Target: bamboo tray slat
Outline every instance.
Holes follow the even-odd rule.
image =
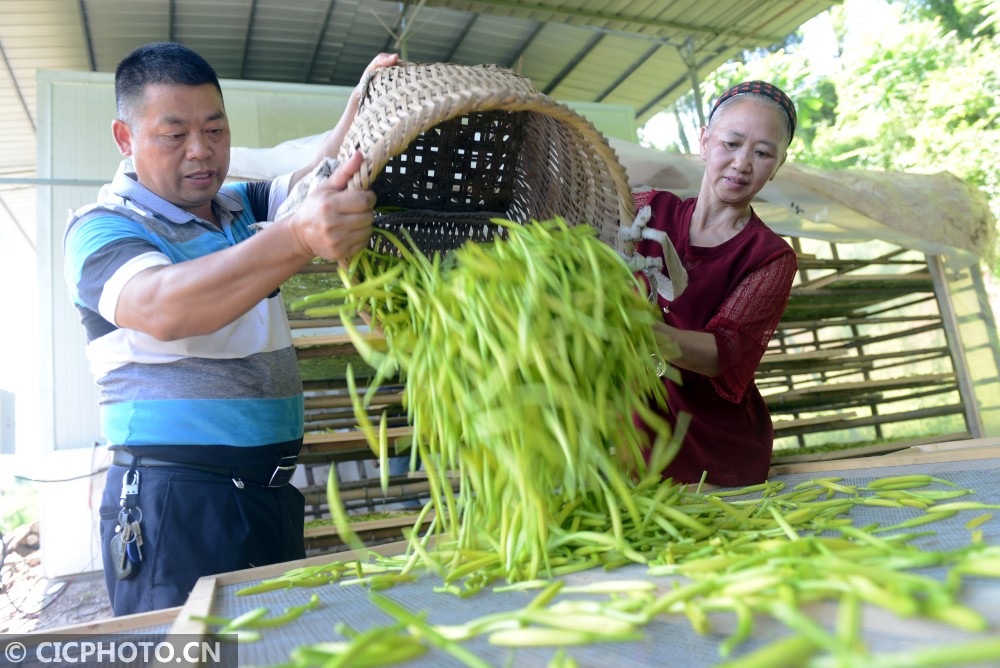
[[[183,606],[178,606],[153,611],[89,621],[81,623],[50,628],[29,633],[8,635],[3,638],[9,641],[15,640],[28,645],[36,645],[48,638],[56,636],[129,634],[147,633],[156,628],[166,632],[176,620]]]
[[[362,444],[367,447],[367,440],[365,434],[359,431],[350,431],[346,432],[320,433],[308,433],[303,436],[303,445],[313,449],[326,445],[349,445]],[[411,426],[386,429],[386,436],[391,442],[395,439],[412,436],[413,431]]]
[[[417,517],[417,513],[408,513],[393,517],[360,521],[351,523],[351,529],[360,536],[364,532],[389,528],[404,528],[413,526]],[[309,539],[337,535],[338,531],[334,525],[327,525],[307,527],[304,531],[304,538]],[[432,511],[427,517],[424,523],[429,523],[433,515]]]
[[[171,633],[205,637],[208,631],[207,624],[194,618],[211,616],[212,605],[219,587],[250,582],[257,580],[278,577],[290,569],[323,565],[335,560],[348,561],[359,559],[362,555],[354,551],[348,551],[334,555],[324,554],[297,560],[203,577],[198,580],[187,600],[178,613],[171,627]],[[402,553],[406,547],[406,540],[370,548],[365,551],[388,556]]]
[[[911,452],[909,447],[906,451],[874,457],[853,458],[830,461],[802,462],[773,465],[772,470],[774,475],[839,470],[878,469],[878,468],[966,461],[984,459],[1000,459],[1000,439],[973,439],[966,441],[956,442],[953,446],[931,451],[921,451]]]
[[[391,540],[399,541],[404,538],[404,534],[415,525],[417,513],[395,517],[351,523],[351,528],[358,537],[367,545],[374,545]],[[304,537],[307,550],[326,549],[340,547],[344,545],[342,538],[334,525],[307,527],[304,533]],[[426,528],[433,519],[433,512],[430,512],[421,524],[421,529]]]
[[[363,501],[392,503],[395,498],[428,495],[431,489],[429,481],[413,475],[407,482],[393,484],[388,487],[385,493],[382,492],[378,479],[367,480],[370,484],[363,486],[340,490],[340,497],[343,502]],[[325,503],[326,494],[325,487],[317,487],[306,488],[303,492],[308,505],[313,505]]]
[[[354,459],[371,458],[377,456],[371,449],[364,434],[359,431],[353,431],[326,433],[306,433],[299,454],[299,461],[303,463],[347,460]],[[391,427],[386,430],[386,435],[390,448],[390,455],[394,454],[392,450],[400,441],[407,441],[413,434],[412,426],[403,427]]]
[[[293,345],[297,348],[306,348],[316,346],[353,345],[351,337],[345,332],[343,333],[307,335],[293,336]],[[367,342],[372,342],[385,341],[384,337],[368,332],[359,332],[360,338]]]
[[[789,399],[804,397],[810,397],[833,393],[895,389],[924,386],[929,383],[942,383],[954,380],[954,373],[939,373],[899,378],[875,379],[857,382],[833,383],[818,385],[790,390],[779,394],[769,395],[768,400]]]
[[[792,353],[783,353],[769,352],[764,354],[759,365],[764,366],[778,364],[800,363],[805,363],[839,357],[847,355],[849,351],[842,349],[821,349]]]
[[[872,282],[879,283],[888,281],[893,283],[908,282],[929,283],[932,279],[929,272],[916,272],[908,274],[853,274],[837,273],[815,279],[806,284],[799,286],[799,291],[816,290],[837,282],[844,283],[850,282],[859,284]]]
[[[802,426],[822,424],[841,421],[856,417],[857,411],[846,411],[840,413],[803,418],[784,420],[773,420],[773,426],[776,437],[780,436],[779,431]]]
[[[352,407],[353,403],[351,397],[346,395],[332,396],[306,397],[305,402],[305,410],[329,408],[339,408]],[[379,392],[374,394],[369,406],[381,406],[401,404],[403,399],[403,392]]]
[[[773,451],[772,460],[772,465],[808,462],[830,461],[868,457],[874,455],[884,455],[911,450],[918,451],[927,444],[935,444],[943,438],[951,440],[955,447],[977,447],[968,444],[972,437],[967,433],[958,433],[887,443],[882,443],[844,448],[830,451],[796,454],[796,449],[792,448]]]

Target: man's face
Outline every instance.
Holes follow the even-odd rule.
[[[198,216],[211,220],[211,201],[223,184],[228,171],[230,155],[230,131],[221,96],[213,85],[194,86],[155,84],[146,87],[142,102],[133,112],[130,125],[118,120],[113,123],[113,133],[123,155],[131,157],[139,182],[159,196],[177,206]]]

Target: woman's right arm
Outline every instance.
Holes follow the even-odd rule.
[[[675,345],[673,350],[668,351],[661,343],[661,354],[673,364],[678,367],[713,378],[719,375],[720,369],[718,347],[715,336],[712,332],[707,332],[680,329],[662,322],[654,323],[654,329],[658,335],[667,336]]]

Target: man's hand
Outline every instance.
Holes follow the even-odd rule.
[[[357,151],[347,163],[341,165],[328,179],[317,185],[294,214],[283,221],[287,224],[294,240],[304,256],[311,258],[318,256],[328,260],[347,261],[367,246],[372,230],[373,210],[375,194],[366,190],[346,190],[346,186],[362,164],[362,155]]]
[[[362,155],[357,153],[345,164],[340,166],[327,178],[320,180],[296,210],[245,241],[217,252],[184,262],[147,268],[129,279],[120,292],[115,307],[115,325],[143,332],[164,341],[212,333],[244,314],[317,256],[345,262],[365,248],[371,235],[375,194],[366,190],[346,190],[346,186],[362,164]]]

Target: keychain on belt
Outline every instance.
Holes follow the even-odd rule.
[[[139,483],[140,479],[139,473],[134,464],[124,473],[120,503],[120,509],[115,534],[111,541],[111,548],[116,576],[120,580],[129,578],[142,560],[141,548],[143,543],[141,532],[142,511],[138,504]]]

